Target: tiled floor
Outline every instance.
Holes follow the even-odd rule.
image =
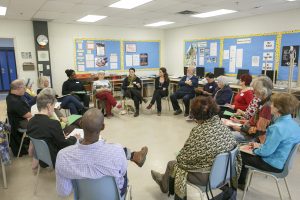
[[[166,109],[168,105],[163,105],[165,106],[161,117],[157,116],[154,110],[150,111],[143,109],[139,117],[135,118],[131,115],[117,116],[105,120],[106,127],[102,135],[110,142],[119,143],[134,150],[137,150],[146,144],[150,148],[145,165],[141,168],[137,167],[134,163],[130,162],[128,172],[131,186],[132,185],[133,199],[140,200],[165,200],[173,198],[159,192],[159,188],[151,178],[150,171],[152,169],[163,172],[168,161],[174,159],[176,154],[183,145],[190,131],[195,124],[192,122],[186,122],[182,116],[173,116],[171,112]],[[61,199],[56,195],[55,186],[55,178],[54,173],[47,170],[41,171],[37,195],[33,196],[33,189],[35,181],[35,177],[31,171],[31,161],[29,157],[23,157],[19,159],[14,159],[11,165],[7,167],[8,189],[2,189],[2,176],[0,176],[0,200],[52,200]],[[273,179],[258,175],[253,177],[253,183],[246,197],[247,200],[253,199],[254,200],[261,199],[270,200],[279,199],[275,182]],[[293,199],[300,199],[300,188],[299,184],[300,174],[300,162],[299,151],[292,171],[288,177],[288,181]],[[193,200],[200,199],[198,194],[195,189],[188,187],[188,199]],[[4,120],[6,111],[3,100],[0,104],[1,111],[0,116],[0,120]],[[287,193],[282,182],[281,186],[285,199],[288,199]],[[238,191],[238,197],[241,198],[241,191]],[[74,198],[70,196],[68,199]]]

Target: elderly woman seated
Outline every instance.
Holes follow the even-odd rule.
[[[105,101],[105,105],[106,115],[109,119],[112,115],[113,116],[111,111],[113,107],[117,107],[120,108],[122,107],[121,104],[117,105],[117,101],[116,100],[113,96],[112,92],[112,88],[111,83],[107,80],[104,79],[105,75],[105,73],[104,71],[100,71],[99,73],[98,71],[98,80],[93,82],[93,90],[96,98],[100,100]]]
[[[285,93],[276,93],[271,98],[271,112],[276,118],[275,123],[268,127],[266,134],[266,140],[264,144],[250,143],[251,148],[252,147],[254,155],[246,153],[242,153],[242,161],[243,165],[241,173],[239,180],[239,188],[244,189],[247,172],[248,171],[245,165],[253,166],[254,167],[266,171],[278,173],[282,171],[289,155],[292,149],[295,144],[300,142],[300,128],[298,124],[293,120],[291,115],[299,105],[299,101],[291,94]]]
[[[166,193],[169,191],[175,191],[175,195],[181,199],[186,199],[186,180],[196,184],[205,186],[207,184],[210,170],[212,166],[214,159],[218,154],[232,150],[237,144],[228,127],[224,126],[218,115],[219,109],[212,97],[198,96],[192,102],[191,109],[191,113],[198,124],[191,131],[189,137],[177,156],[176,161],[169,161],[165,173],[161,174],[152,170],[151,173],[153,180],[159,185],[162,192]],[[190,170],[197,170],[197,173],[187,172]],[[176,184],[174,189],[174,180]]]
[[[244,141],[248,141],[252,140],[259,139],[259,142],[263,143],[265,139],[265,133],[267,128],[271,121],[271,115],[270,98],[272,94],[273,84],[270,78],[266,76],[260,76],[253,80],[252,85],[255,94],[261,101],[259,104],[259,109],[257,109],[255,113],[250,119],[250,120],[240,127],[241,126],[232,126],[233,130],[235,130],[234,134],[236,139],[240,142]]]
[[[232,90],[229,86],[228,77],[224,76],[220,76],[215,80],[217,80],[217,84],[218,86],[215,91],[213,95],[215,100],[218,105],[222,105],[229,104],[231,100],[232,96]]]

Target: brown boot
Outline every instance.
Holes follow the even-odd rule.
[[[148,147],[144,146],[146,147],[142,147],[142,149],[140,151],[136,152],[135,151],[131,160],[132,161],[138,165],[140,167],[142,167],[146,159],[146,156],[148,152]]]
[[[163,193],[167,193],[168,191],[168,189],[167,188],[163,186],[162,179],[163,179],[163,175],[153,170],[151,170],[151,175],[154,181],[158,184],[160,188]]]

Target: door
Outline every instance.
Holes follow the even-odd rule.
[[[7,51],[8,66],[9,70],[10,82],[15,81],[13,80],[17,79],[17,72],[16,67],[15,52],[12,50],[11,50]]]
[[[0,91],[8,91],[10,88],[10,83],[17,78],[16,65],[15,59],[15,55],[14,50],[0,50]]]
[[[8,66],[7,59],[7,52],[5,51],[0,51],[0,65],[1,69],[2,83],[2,90],[9,90],[10,87],[9,86],[10,82]]]

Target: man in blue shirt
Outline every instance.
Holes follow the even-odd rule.
[[[174,93],[170,96],[170,97],[174,111],[174,115],[178,115],[182,113],[182,111],[178,103],[178,99],[183,99],[183,100],[185,107],[185,112],[184,116],[188,116],[189,114],[189,109],[190,101],[195,95],[195,89],[198,85],[198,79],[195,75],[194,77],[195,69],[194,67],[188,67],[187,71],[187,75],[182,78],[179,82],[178,84],[180,88]]]

